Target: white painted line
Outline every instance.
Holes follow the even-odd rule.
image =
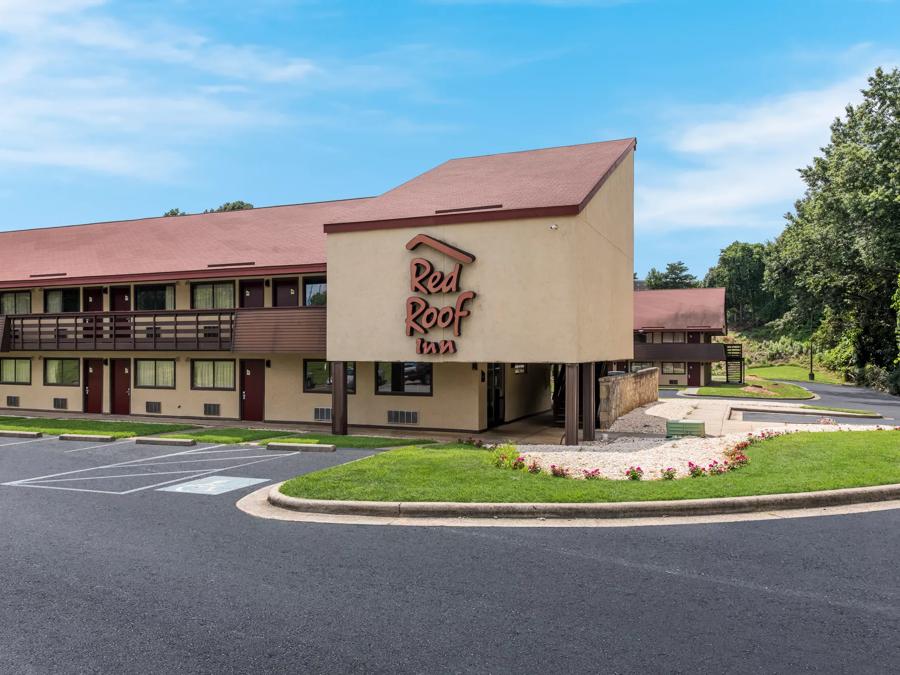
[[[122,494],[122,493],[110,491],[89,489],[78,488],[60,487],[48,485],[34,484],[22,484],[20,485],[12,483],[5,483],[4,485],[30,488],[49,489],[71,491],[116,495]]]
[[[132,438],[122,440],[113,442],[106,442],[99,445],[95,445],[81,448],[76,448],[64,451],[64,453],[70,453],[99,448],[106,448],[129,442],[133,442]]]
[[[272,454],[266,455],[254,455],[242,457],[223,457],[188,460],[181,460],[166,462],[153,462],[141,464],[140,466],[155,466],[171,464],[182,464],[208,462],[215,462],[232,461],[248,459],[270,458],[274,459],[280,456],[286,457],[300,453],[294,451],[293,453],[276,455]]]
[[[34,439],[23,441],[19,441],[11,443],[6,443],[0,444],[0,447],[4,447],[25,444],[38,442],[40,441],[53,440],[53,437],[41,437],[43,438]]]
[[[52,474],[4,483],[1,485],[16,485],[30,481],[34,481],[85,472],[130,465],[142,462],[189,454],[193,451],[186,451],[176,452],[152,457],[133,460],[95,467],[90,467],[82,469]],[[214,447],[222,447],[220,446],[211,446]]]
[[[188,454],[196,455],[209,454],[230,453],[243,452],[248,451],[248,448],[240,447],[236,448],[221,450],[212,450],[202,449],[194,451]]]
[[[190,474],[202,472],[202,470],[195,469],[193,470],[156,472],[130,474],[110,475],[51,479],[28,483],[37,485],[39,484],[80,481],[96,480],[139,477],[176,474]]]
[[[202,476],[215,474],[220,471],[227,471],[234,469],[280,458],[289,456],[291,455],[279,455],[255,461],[228,467],[220,467],[198,474],[193,478],[198,478]],[[125,495],[134,493],[139,491],[151,489],[178,482],[184,480],[183,478],[177,478],[152,485],[138,488],[115,494]]]

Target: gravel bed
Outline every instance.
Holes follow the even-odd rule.
[[[610,432],[634,432],[660,434],[666,434],[666,419],[682,419],[698,406],[695,401],[675,401],[655,402],[638,408],[617,419],[610,428]]]

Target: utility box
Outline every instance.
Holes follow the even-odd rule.
[[[705,437],[705,422],[698,420],[667,420],[666,426],[667,430],[667,436],[671,437],[696,436]]]

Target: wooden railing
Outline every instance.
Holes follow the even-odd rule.
[[[166,350],[203,351],[231,351],[234,338],[235,310],[190,310],[182,311],[78,313],[66,314],[32,314],[1,317],[0,335],[3,343],[0,348],[11,351],[69,351],[102,350],[157,351]]]

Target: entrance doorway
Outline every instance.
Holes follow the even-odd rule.
[[[505,364],[499,363],[489,363],[487,366],[487,426],[493,427],[504,423],[505,413]]]
[[[240,300],[240,308],[260,308],[264,306],[264,284],[263,280],[245,280],[240,282],[239,288]]]
[[[111,397],[111,413],[118,415],[128,415],[131,411],[130,399],[131,391],[131,359],[113,359],[110,361]]]
[[[701,364],[699,363],[690,362],[687,364],[688,370],[688,386],[701,386]]]
[[[240,365],[240,379],[241,399],[240,403],[241,419],[248,421],[260,421],[264,420],[265,396],[265,360],[241,360]]]
[[[102,359],[83,359],[83,385],[84,389],[83,404],[83,410],[87,413],[103,413],[103,363]]]

